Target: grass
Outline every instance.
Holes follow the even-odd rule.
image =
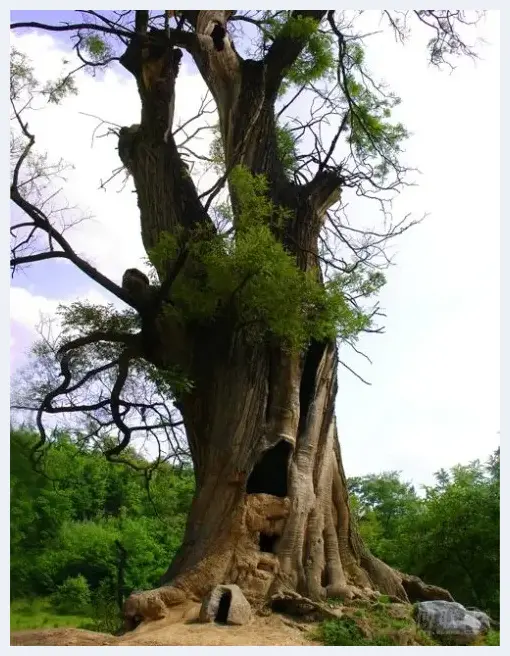
[[[485,637],[484,646],[500,646],[500,632],[495,630],[489,630]]]
[[[311,639],[319,641],[328,646],[433,646],[444,645],[444,641],[438,642],[426,632],[417,626],[412,617],[412,606],[407,608],[400,604],[391,605],[388,601],[379,599],[377,603],[365,604],[343,607],[343,616],[336,619],[322,622],[310,636]],[[486,635],[481,635],[473,645],[479,646],[499,646],[499,631],[490,630]]]
[[[486,635],[480,636],[478,640],[474,644],[474,646],[500,646],[500,632],[495,630],[490,629]]]
[[[412,617],[412,607],[407,608],[401,604],[395,605],[391,604],[389,599],[379,598],[378,602],[358,603],[343,608],[344,616],[336,620],[328,620],[322,623],[314,633],[313,638],[328,646],[433,646],[438,645],[432,638],[417,626]]]
[[[89,626],[94,622],[91,618],[82,616],[57,614],[52,607],[49,598],[30,598],[11,601],[10,610],[10,627],[12,631],[18,631],[22,630],[58,628],[62,627],[83,628]]]
[[[329,620],[322,623],[314,637],[316,637],[327,646],[382,646],[393,645],[396,643],[390,637],[381,635],[370,638],[364,636],[356,621],[352,618],[346,617],[336,620]]]

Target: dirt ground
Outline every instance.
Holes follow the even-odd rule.
[[[135,631],[120,637],[85,630],[68,628],[11,632],[11,646],[155,646],[312,646],[319,645],[306,637],[315,625],[309,624],[303,625],[287,619],[281,615],[273,614],[267,617],[254,616],[249,624],[241,626],[231,626],[215,624],[203,624],[196,622],[200,605],[194,604],[176,611],[163,620],[140,625]]]

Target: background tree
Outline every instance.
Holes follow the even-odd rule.
[[[348,479],[348,489],[353,498],[351,506],[361,527],[361,533],[369,548],[377,557],[398,568],[416,574],[415,570],[402,567],[402,544],[407,543],[413,544],[416,539],[416,533],[413,529],[410,536],[409,530],[421,509],[421,502],[412,485],[401,481],[399,472],[385,472],[381,474],[374,474]]]
[[[436,474],[437,482],[435,486],[426,489],[425,512],[420,515],[415,530],[423,535],[424,539],[416,541],[415,549],[409,552],[408,563],[419,574],[428,578],[433,577],[438,584],[448,586],[468,605],[487,608],[499,616],[499,540],[500,524],[499,449],[485,465],[477,461],[465,466],[457,466],[449,472],[442,471]]]
[[[436,484],[425,488],[425,494],[419,497],[411,486],[402,482],[398,474],[394,472],[349,479],[348,484],[362,537],[373,553],[395,567],[433,581],[448,588],[459,602],[484,609],[499,618],[499,539],[500,529],[499,448],[484,465],[477,460],[467,465],[458,465],[449,471],[442,470],[436,473]]]
[[[406,182],[406,168],[399,159],[406,130],[390,118],[398,99],[373,80],[364,63],[364,39],[356,30],[356,16],[327,10],[260,12],[225,11],[139,12],[84,12],[75,25],[14,24],[13,28],[30,27],[71,32],[82,66],[98,67],[117,60],[134,78],[141,100],[141,123],[118,131],[119,156],[137,192],[143,242],[150,262],[149,276],[129,268],[120,284],[109,280],[77,253],[36,197],[25,188],[34,141],[14,97],[13,111],[22,145],[12,173],[11,199],[28,217],[13,228],[12,268],[57,256],[66,259],[128,305],[126,312],[76,303],[63,311],[64,332],[56,345],[61,379],[48,387],[36,414],[40,436],[35,455],[47,444],[44,416],[81,412],[88,422],[91,441],[114,426],[114,442],[101,443],[109,460],[119,460],[138,434],[154,436],[158,444],[157,464],[172,455],[171,433],[183,421],[197,485],[182,545],[156,592],[135,594],[126,605],[128,618],[159,617],[166,606],[189,597],[200,598],[215,581],[237,582],[253,602],[279,591],[301,592],[313,598],[366,596],[377,590],[403,598],[449,594],[416,583],[410,589],[406,576],[388,567],[365,548],[351,519],[334,415],[338,343],[354,347],[360,331],[379,332],[377,303],[366,302],[383,286],[387,242],[413,225],[413,221],[392,222],[390,199]],[[199,193],[195,171],[183,155],[201,159],[173,128],[175,82],[183,50],[188,53],[205,81],[217,109],[220,142],[209,162],[224,170],[212,188]],[[404,40],[411,17],[431,27],[430,58],[437,65],[451,55],[473,53],[456,29],[471,23],[463,11],[421,10],[408,13],[382,12],[388,27]],[[381,203],[384,227],[360,232],[344,216],[343,195],[352,192]],[[292,105],[298,95],[311,100],[309,119],[294,115]],[[150,400],[140,402],[130,394],[141,380],[148,380]],[[57,82],[50,97],[53,102],[69,89],[69,74]]]
[[[83,576],[93,594],[102,588],[109,590],[114,599],[117,592],[118,541],[126,552],[124,579],[125,593],[155,585],[165,569],[169,555],[175,554],[182,540],[194,486],[191,468],[177,468],[162,463],[148,481],[141,471],[128,467],[108,464],[98,446],[84,447],[83,443],[62,432],[53,434],[53,447],[47,454],[42,472],[35,471],[29,457],[31,448],[39,440],[36,433],[20,429],[11,431],[10,447],[11,457],[10,477],[11,487],[11,598],[52,595],[68,579]],[[145,462],[131,450],[125,456],[139,464]]]

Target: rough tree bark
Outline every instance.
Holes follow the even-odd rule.
[[[204,331],[183,331],[166,316],[148,311],[142,314],[145,335],[150,335],[143,355],[157,366],[184,365],[195,388],[183,397],[180,408],[183,416],[196,475],[196,489],[182,547],[156,590],[134,594],[126,601],[125,616],[134,623],[164,616],[165,608],[188,598],[201,599],[215,583],[237,583],[251,602],[262,602],[274,593],[292,591],[316,600],[332,597],[372,596],[375,590],[407,601],[419,598],[450,598],[448,593],[395,571],[367,552],[352,521],[335,420],[334,403],[337,392],[337,356],[335,343],[312,342],[304,353],[289,354],[280,344],[248,345],[241,330],[234,330],[227,318],[218,318],[214,327]],[[318,238],[326,210],[339,198],[341,179],[330,173],[319,173],[311,183],[300,187],[288,181],[277,155],[274,104],[284,74],[306,44],[298,38],[280,37],[273,44],[263,61],[241,60],[226,32],[229,10],[184,12],[196,31],[148,32],[142,11],[138,12],[138,32],[120,61],[136,78],[142,105],[141,124],[121,131],[118,154],[133,176],[139,203],[143,243],[147,251],[155,246],[162,231],[188,230],[198,225],[214,227],[181,160],[171,133],[175,82],[181,53],[177,46],[189,51],[217,104],[227,169],[239,164],[267,177],[270,195],[276,206],[284,206],[292,215],[280,237],[303,271],[317,265]],[[326,11],[309,11],[302,13],[320,20]],[[168,270],[158,272],[162,280],[176,274]],[[235,223],[236,197],[231,189]]]

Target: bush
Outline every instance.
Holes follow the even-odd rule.
[[[321,639],[326,646],[357,646],[368,645],[369,643],[364,637],[355,621],[351,618],[346,617],[338,620],[325,621],[320,628],[320,635]]]
[[[84,576],[79,575],[75,577],[68,577],[62,585],[58,586],[57,590],[52,596],[52,604],[56,611],[65,614],[75,615],[80,614],[85,614],[90,611],[91,603],[91,594],[88,583]]]
[[[338,619],[326,621],[321,624],[315,637],[327,646],[402,646],[410,644],[430,645],[435,644],[426,637],[418,634],[417,626],[410,617],[393,617],[387,605],[381,604],[376,604],[364,609],[351,609],[354,615],[344,615]]]
[[[103,633],[117,634],[122,627],[122,617],[110,581],[105,580],[100,583],[98,589],[92,594],[92,614],[91,612],[92,621],[84,626],[86,629]]]

